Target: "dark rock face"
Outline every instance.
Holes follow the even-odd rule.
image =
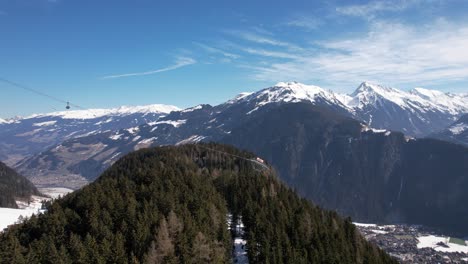
[[[468,186],[468,148],[436,140],[407,140],[401,133],[388,131],[377,133],[365,130],[359,122],[343,117],[322,109],[302,104],[293,104],[263,112],[240,126],[222,141],[254,152],[268,160],[276,167],[282,179],[304,196],[327,208],[336,210],[345,215],[350,215],[357,221],[380,222],[402,222],[427,225],[440,228],[450,232],[468,233],[468,210],[462,205],[468,201],[468,194],[464,191]]]

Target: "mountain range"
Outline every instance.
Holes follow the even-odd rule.
[[[214,141],[228,143],[254,152],[269,161],[278,170],[280,178],[304,196],[323,206],[362,221],[383,222],[404,222],[429,225],[450,232],[468,232],[464,225],[468,220],[468,213],[460,205],[468,200],[463,190],[466,186],[468,156],[466,147],[442,141],[418,138],[446,128],[468,111],[467,96],[427,90],[419,88],[406,92],[365,82],[352,95],[341,95],[318,87],[293,82],[283,83],[252,93],[244,93],[218,106],[200,105],[183,110],[166,113],[140,125],[125,126],[120,129],[97,131],[78,137],[70,137],[15,164],[19,172],[27,176],[37,185],[52,185],[76,188],[96,179],[104,170],[126,153],[143,148],[160,145],[175,145],[205,141]],[[3,124],[0,128],[9,127],[13,124]]]
[[[26,157],[34,155],[68,139],[83,137],[90,134],[127,128],[154,121],[172,111],[179,110],[177,107],[164,105],[147,105],[149,106],[131,107],[123,107],[112,109],[101,109],[79,110],[57,112],[45,114],[38,114],[23,118],[17,118],[6,120],[0,120],[0,159],[9,165],[13,165]]]
[[[0,263],[218,263],[242,263],[233,255],[233,247],[239,247],[239,239],[243,241],[242,248],[246,253],[249,263],[397,263],[395,259],[364,239],[349,218],[345,219],[333,212],[322,209],[300,197],[276,179],[275,172],[266,166],[260,168],[253,161],[255,155],[227,146],[216,144],[202,144],[145,149],[129,154],[118,161],[96,181],[48,205],[45,213],[31,218],[0,233]],[[235,237],[241,225],[244,231],[241,239]]]

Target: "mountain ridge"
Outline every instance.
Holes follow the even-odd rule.
[[[159,105],[147,105],[149,106],[123,107],[108,109],[74,110],[68,111],[54,112],[46,114],[37,114],[27,117],[8,120],[4,124],[0,124],[0,159],[9,165],[14,167],[17,162],[47,149],[66,140],[107,131],[112,131],[124,128],[129,128],[143,124],[156,121],[162,116],[167,115],[172,111],[181,110],[173,106]]]
[[[225,223],[230,218],[235,221],[241,219],[244,224],[245,249],[250,263],[397,263],[394,259],[374,245],[366,241],[349,219],[344,219],[333,212],[324,210],[301,198],[292,190],[278,181],[273,170],[265,167],[260,169],[251,161],[255,155],[225,145],[215,144],[169,146],[140,150],[123,157],[91,184],[56,201],[47,207],[47,212],[8,229],[7,233],[0,233],[0,263],[23,263],[26,258],[31,263],[77,262],[82,263],[182,263],[232,263],[237,261],[231,257],[233,246],[232,235],[233,225],[229,226]]]

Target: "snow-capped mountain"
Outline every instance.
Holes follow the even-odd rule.
[[[467,146],[468,146],[468,114],[465,114],[459,119],[444,130],[434,134],[430,135],[430,137],[448,141],[459,144],[463,144]]]
[[[318,105],[325,104],[335,107],[346,109],[346,106],[338,99],[336,94],[330,91],[328,91],[317,86],[303,84],[296,82],[280,82],[272,87],[266,88],[257,92],[251,93],[242,93],[228,102],[232,104],[237,103],[241,103],[254,104],[254,108],[250,111],[254,111],[262,106],[273,103],[288,103],[307,102]]]
[[[94,131],[92,135],[76,138],[67,139],[63,142],[17,164],[18,171],[31,178],[35,184],[56,183],[54,179],[60,179],[65,175],[79,183],[84,184],[88,180],[92,180],[121,156],[131,151],[146,147],[158,145],[179,144],[202,141],[216,141],[222,139],[243,122],[251,118],[259,111],[284,104],[302,102],[322,107],[349,116],[349,110],[336,98],[334,94],[318,87],[305,85],[294,82],[288,83],[279,83],[272,87],[266,88],[254,93],[243,93],[224,103],[216,106],[200,105],[179,111],[174,111],[156,120],[148,121],[143,125],[135,124],[121,129],[105,130],[100,133]],[[80,152],[81,156],[73,155]],[[69,179],[67,183],[73,183]]]
[[[61,121],[59,122],[54,119],[35,120],[28,128],[32,138],[36,138],[35,129],[55,133],[55,129],[67,130],[55,146],[51,146],[50,140],[40,146],[40,153],[22,161],[16,166],[22,174],[39,178],[41,183],[47,183],[48,180],[43,181],[43,177],[52,177],[57,180],[64,175],[71,175],[83,182],[94,179],[98,174],[125,153],[145,147],[158,145],[179,144],[202,141],[218,141],[228,136],[235,129],[261,112],[286,104],[297,103],[304,103],[327,109],[334,113],[356,119],[367,124],[365,130],[385,135],[392,133],[386,130],[401,131],[410,136],[420,135],[427,131],[435,131],[442,126],[446,127],[461,113],[466,110],[465,97],[420,89],[406,92],[365,82],[361,84],[355,92],[350,95],[337,94],[319,87],[292,82],[281,82],[273,86],[254,92],[242,93],[230,100],[217,106],[199,105],[179,111],[174,111],[164,116],[157,115],[149,118],[147,114],[129,114],[122,118],[122,112],[133,112],[128,110],[120,111],[115,110],[106,112],[119,112],[115,116],[103,115],[97,119],[85,113],[80,114],[92,119],[62,119],[63,113],[52,114]],[[73,120],[72,124],[76,125],[78,121],[86,123],[86,130],[68,129],[64,120]],[[454,99],[449,103],[438,103],[436,98],[443,96],[447,100]],[[15,143],[9,147],[29,145],[29,142],[22,144]],[[76,117],[72,112],[65,112],[68,117]],[[98,110],[93,115],[99,115]],[[117,120],[119,125],[113,125]],[[49,146],[46,151],[43,146]],[[38,184],[38,179],[32,181]],[[41,118],[41,114],[34,118]],[[80,153],[79,157],[73,153]],[[31,151],[26,148],[24,152]],[[38,137],[38,142],[43,138]],[[99,129],[95,128],[99,123]]]
[[[367,82],[363,82],[350,96],[338,96],[342,103],[352,109],[356,118],[365,122],[370,126],[375,128],[401,131],[412,136],[424,136],[444,128],[454,121],[464,113],[468,112],[468,98],[463,96],[420,88],[416,88],[408,92]]]
[[[62,111],[43,114],[36,114],[24,119],[40,118],[45,117],[58,117],[64,119],[94,119],[104,117],[122,116],[126,116],[134,114],[146,115],[157,114],[166,114],[171,112],[180,110],[177,106],[158,104],[152,104],[154,105],[136,106],[122,106],[117,108],[105,109],[98,109],[76,110]]]
[[[466,174],[468,162],[468,149],[461,146],[437,140],[419,139],[410,139],[399,132],[372,129],[361,122],[339,113],[328,104],[311,104],[307,101],[299,101],[295,103],[269,100],[257,108],[257,102],[264,102],[264,97],[252,97],[228,102],[217,106],[201,105],[181,111],[177,111],[148,124],[112,132],[106,132],[68,140],[20,163],[19,170],[37,184],[65,184],[69,185],[92,181],[103,171],[123,155],[137,149],[160,145],[173,145],[205,141],[228,143],[253,152],[269,161],[277,170],[282,180],[292,186],[302,195],[325,207],[363,221],[404,221],[410,223],[426,224],[458,231],[465,231],[467,213],[460,214],[459,208],[467,201],[463,191],[468,185]],[[444,225],[447,214],[452,219],[458,219],[456,224]],[[446,193],[456,193],[453,199],[446,199]],[[436,217],[420,217],[433,214]]]
[[[175,106],[163,105],[149,105],[147,106],[137,106],[133,107],[127,106],[111,109],[100,109],[78,110],[56,112],[44,114],[38,114],[23,118],[18,118],[0,121],[0,159],[8,164],[13,165],[20,160],[27,156],[30,156],[45,150],[50,147],[72,138],[81,137],[106,131],[114,131],[124,128],[128,128],[155,121],[173,111],[181,110]]]

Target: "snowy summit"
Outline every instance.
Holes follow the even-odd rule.
[[[43,114],[36,114],[24,119],[43,117],[60,117],[64,119],[91,119],[98,118],[104,116],[122,116],[134,114],[138,113],[143,114],[149,114],[153,113],[158,114],[167,114],[173,111],[177,111],[181,110],[177,107],[172,105],[156,104],[151,105],[141,106],[122,106],[117,108],[105,109],[92,109],[80,110],[62,111]]]

